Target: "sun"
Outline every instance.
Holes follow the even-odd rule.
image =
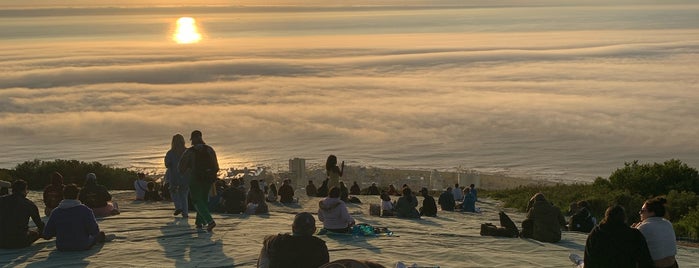
[[[198,43],[202,38],[202,37],[198,30],[195,19],[190,17],[182,17],[177,20],[177,27],[173,36],[173,40],[179,44],[189,44]]]

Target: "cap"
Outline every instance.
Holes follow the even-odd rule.
[[[194,130],[191,134],[190,136],[190,140],[191,140],[195,137],[202,137],[202,132],[198,130]]]
[[[316,228],[315,223],[315,219],[311,213],[305,212],[301,212],[296,215],[293,222],[292,229],[295,234],[304,235],[312,235],[315,231]]]

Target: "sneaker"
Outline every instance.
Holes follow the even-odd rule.
[[[216,227],[216,223],[215,222],[211,222],[211,223],[207,225],[207,230],[208,232],[212,232],[213,228]]]
[[[173,214],[175,216],[176,216],[182,213],[182,210],[178,209],[177,208]]]
[[[584,261],[579,255],[572,253],[569,255],[569,259],[576,265],[580,265]]]

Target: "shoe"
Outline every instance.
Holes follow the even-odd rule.
[[[584,261],[579,255],[572,253],[569,255],[569,259],[576,265],[580,265]]]
[[[211,222],[211,223],[207,225],[207,231],[210,232],[212,231],[215,226],[216,228],[216,224],[215,222]]]
[[[173,214],[175,216],[176,216],[182,213],[182,210],[178,209],[177,208]]]

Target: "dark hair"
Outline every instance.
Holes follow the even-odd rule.
[[[646,209],[650,212],[654,212],[655,216],[658,217],[664,217],[666,213],[665,205],[667,202],[666,198],[662,197],[658,197],[652,198],[646,201],[645,200]]]
[[[292,226],[292,230],[294,234],[309,236],[313,235],[316,229],[315,223],[315,219],[311,213],[305,212],[301,212],[296,215],[293,222]]]
[[[626,219],[625,210],[621,205],[614,205],[609,207],[608,207],[605,212],[605,217],[601,220],[600,224],[624,224],[626,223]]]
[[[337,157],[334,155],[329,155],[326,161],[326,170],[328,171],[332,170],[330,169],[337,166]]]
[[[472,189],[475,188],[475,184],[470,184],[470,186]]]
[[[63,183],[63,177],[58,171],[52,173],[50,178],[51,182],[52,185],[56,185],[56,186],[64,184]]]
[[[154,187],[155,187],[155,183],[151,181],[147,183],[147,188],[149,191],[153,191]]]
[[[387,192],[383,191],[380,194],[380,198],[384,201],[391,201],[390,197]]]
[[[64,186],[63,190],[63,194],[65,199],[78,199],[79,188],[78,188],[76,184],[72,183]]]
[[[404,187],[402,190],[402,194],[405,196],[409,196],[412,195],[412,192],[410,188],[408,187]]]
[[[577,207],[579,208],[586,207],[584,208],[589,208],[589,203],[587,201],[583,200],[578,202],[577,203]]]
[[[19,179],[12,182],[12,193],[15,194],[21,193],[26,191],[27,189],[27,182],[21,179]]]
[[[250,190],[262,191],[261,190],[259,184],[259,182],[258,181],[253,179],[253,180],[250,181],[250,187],[251,185]]]
[[[333,198],[339,198],[340,196],[340,189],[337,187],[332,187],[329,192],[329,193],[328,197]]]

